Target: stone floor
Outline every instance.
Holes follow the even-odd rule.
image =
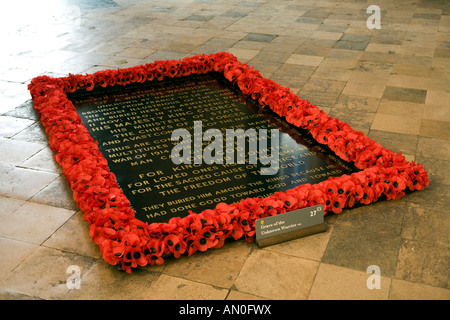
[[[2,49],[0,55],[0,253],[0,299],[389,299],[450,299],[450,219],[448,214],[450,185],[450,1],[446,0],[246,0],[138,0],[30,1],[18,0],[3,4],[0,20]],[[27,88],[30,79],[41,74],[56,76],[138,65],[143,63],[227,50],[259,70],[265,76],[293,89],[298,95],[321,107],[332,116],[339,118],[395,152],[401,151],[407,158],[421,163],[429,170],[430,184],[427,189],[410,194],[398,201],[386,201],[325,217],[328,228],[327,232],[261,249],[254,244],[241,241],[228,244],[221,249],[169,261],[163,266],[141,269],[130,275],[116,270],[101,259],[97,248],[89,238],[87,225],[83,220],[48,146],[46,135],[32,106]],[[372,265],[380,266],[381,289],[367,289],[367,268]],[[373,3],[381,8],[381,29],[369,29],[366,22],[371,14],[365,11]],[[81,289],[69,289],[66,284],[72,265],[80,267]]]

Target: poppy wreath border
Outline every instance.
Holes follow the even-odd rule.
[[[54,78],[47,76],[40,76],[33,79],[28,86],[32,99],[49,139],[50,148],[55,152],[54,159],[59,163],[73,193],[73,197],[89,225],[91,238],[99,246],[101,255],[106,262],[130,273],[134,268],[163,263],[167,256],[178,258],[183,255],[221,247],[228,238],[238,239],[244,238],[251,243],[255,235],[255,220],[318,204],[324,205],[324,214],[331,212],[338,213],[357,204],[366,205],[381,200],[401,199],[407,192],[424,189],[429,183],[427,172],[422,165],[407,161],[401,153],[395,154],[338,119],[333,118],[309,102],[298,97],[289,89],[261,76],[259,72],[246,64],[240,63],[235,56],[227,52],[211,54],[200,54],[178,60],[159,61],[130,68],[99,71],[93,74],[79,75],[70,74],[66,77]],[[129,201],[118,186],[114,173],[109,170],[108,164],[82,122],[67,94],[83,88],[89,91],[97,86],[104,87],[161,80],[165,78],[181,77],[193,74],[203,74],[212,71],[221,72],[227,80],[238,86],[242,93],[258,101],[262,108],[269,108],[291,124],[308,131],[316,141],[327,146],[341,159],[352,163],[362,171],[331,178],[316,184],[306,184],[263,198],[247,198],[231,204],[219,203],[215,208],[196,213],[189,211],[186,217],[173,217],[166,223],[147,223],[136,218]]]

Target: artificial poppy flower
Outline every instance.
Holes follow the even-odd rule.
[[[180,239],[180,237],[174,234],[170,234],[164,238],[165,248],[165,252],[168,253],[173,253],[175,258],[179,257],[185,252],[186,248],[186,243]]]

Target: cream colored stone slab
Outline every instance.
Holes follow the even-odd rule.
[[[46,172],[21,168],[8,168],[4,166],[0,166],[0,194],[10,197],[26,200],[30,199],[34,195],[50,183],[56,179],[59,175],[55,173]]]
[[[67,271],[70,266],[74,266],[79,267],[81,277],[92,266],[95,260],[91,258],[76,255],[49,248],[42,247],[38,247],[16,268],[4,279],[0,283],[0,287],[11,292],[16,292],[43,299],[48,299],[52,300],[64,298],[69,289],[67,285],[68,278],[72,275],[72,272],[68,273]]]
[[[247,61],[252,59],[261,51],[248,49],[231,48],[229,51],[229,52],[237,57],[239,61],[244,62],[241,60]]]
[[[2,259],[0,259],[0,281],[3,279],[15,268],[30,254],[38,247],[37,245],[11,239],[0,237],[0,251],[2,254]]]
[[[309,297],[310,300],[384,300],[388,299],[389,290],[391,282],[391,278],[383,277],[381,269],[380,271],[380,289],[369,289],[367,283],[369,278],[369,287],[376,283],[373,279],[374,274],[349,269],[337,266],[322,263],[319,268],[312,287]]]
[[[324,57],[306,55],[296,54],[292,54],[285,63],[289,64],[304,65],[313,66],[317,66],[321,63],[324,58]]]
[[[450,122],[450,108],[447,106],[439,105],[435,105],[425,104],[424,109],[423,118],[438,121],[443,121]]]
[[[450,300],[450,290],[442,288],[429,286],[428,285],[401,280],[393,279],[389,297],[389,299],[394,300]]]
[[[16,165],[20,164],[45,147],[40,144],[32,143],[24,141],[7,139],[5,138],[0,138],[0,154],[2,155],[0,159],[1,162]]]
[[[428,90],[427,93],[426,100],[426,104],[430,104],[442,106],[449,106],[450,97],[450,93],[448,92],[438,91],[432,90]]]
[[[21,162],[21,167],[56,173],[61,173],[62,171],[61,167],[54,159],[55,154],[49,147],[45,147],[45,148],[41,150],[22,163]]]
[[[228,290],[201,283],[175,277],[169,275],[161,274],[159,278],[149,286],[145,299],[152,300],[224,300],[228,294]]]
[[[8,238],[40,244],[44,241],[62,225],[66,221],[74,214],[74,211],[58,208],[30,202],[28,202],[10,214],[5,214],[0,211],[0,215],[2,222],[0,225],[0,235]]]
[[[89,225],[83,218],[82,212],[78,212],[71,217],[42,244],[44,246],[53,248],[85,256],[96,258],[100,258],[100,250],[89,235]]]
[[[424,111],[424,104],[410,102],[389,100],[382,99],[378,108],[377,113],[382,114],[386,114],[398,116],[402,116],[421,119]]]
[[[35,122],[33,120],[17,118],[15,117],[4,116],[0,116],[0,137],[9,138],[16,134],[30,125]]]
[[[342,92],[343,94],[350,95],[363,96],[377,98],[381,98],[383,95],[385,89],[385,85],[376,85],[367,83],[353,82],[347,82],[346,86],[345,87]]]
[[[334,40],[338,40],[342,37],[342,33],[335,32],[319,31],[315,31],[311,36],[312,38],[317,39],[323,39]]]
[[[420,77],[404,75],[391,75],[387,84],[389,86],[400,87],[418,89],[427,90],[429,86],[429,78]]]
[[[225,243],[224,246],[216,250],[213,249],[206,252],[198,252],[191,256],[183,256],[177,259],[166,260],[167,264],[164,270],[165,274],[226,288],[230,288],[233,284],[251,250],[252,245],[245,241],[237,241],[233,243]]]
[[[421,123],[421,119],[416,117],[407,117],[398,115],[394,115],[377,113],[372,123],[371,129],[376,130],[392,132],[408,134],[418,135],[419,133]]]
[[[118,270],[117,267],[110,265],[100,258],[90,269],[81,271],[81,278],[80,289],[72,289],[62,298],[73,300],[141,300],[146,299],[151,286],[158,278],[159,274],[140,269],[133,270],[131,274]]]
[[[276,300],[307,299],[308,293],[311,287],[318,266],[317,262],[288,255],[259,249],[252,252],[241,271],[235,282],[235,286],[236,290],[254,295]]]
[[[227,300],[268,300],[265,298],[259,297],[251,294],[243,293],[238,291],[232,290],[231,289],[226,299]]]

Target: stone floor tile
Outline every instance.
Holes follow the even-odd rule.
[[[17,240],[24,241],[36,244],[40,244],[43,242],[50,236],[76,212],[65,209],[47,206],[31,202],[28,202],[10,214],[1,213],[2,223],[0,227],[0,232],[1,236]]]
[[[367,284],[368,281],[372,283],[370,278],[372,274],[367,272],[348,269],[333,265],[322,263],[319,268],[309,295],[309,300],[384,300],[388,299],[389,289],[391,282],[390,278],[383,276],[383,270],[381,270],[380,282],[380,289],[375,288],[370,289]]]
[[[61,250],[62,251],[74,253],[80,255],[96,258],[100,258],[100,251],[97,245],[92,240],[89,234],[89,225],[83,218],[82,212],[78,212],[72,216],[42,244],[43,246]]]
[[[26,200],[30,199],[34,195],[45,187],[59,176],[58,174],[28,169],[11,167],[0,164],[0,175],[3,177],[0,181],[0,195]]]
[[[23,141],[31,143],[39,144],[43,146],[47,146],[48,144],[48,137],[43,126],[40,122],[37,122],[32,124],[12,137],[13,142],[14,141]]]
[[[448,271],[448,267],[450,263],[449,245],[443,246],[434,243],[424,242],[413,240],[405,240],[402,244],[399,253],[397,268],[395,275],[396,278],[408,281],[415,282],[442,288],[450,289],[450,281]]]
[[[0,154],[2,154],[1,162],[10,164],[15,165],[19,165],[44,148],[43,145],[23,141],[0,138]]]
[[[387,84],[388,86],[397,87],[409,88],[423,90],[427,90],[429,86],[428,84],[429,82],[429,78],[421,77],[417,77],[405,75],[392,75],[389,79],[388,83]]]
[[[311,78],[319,78],[333,80],[347,81],[349,79],[350,75],[349,76],[350,72],[349,70],[344,70],[336,68],[328,68],[320,66],[315,70],[315,71]]]
[[[417,145],[419,137],[416,135],[403,134],[399,133],[390,132],[374,130],[370,130],[368,137],[374,140],[379,143],[384,147],[396,153],[401,152],[404,156],[405,154],[412,155],[416,154]]]
[[[381,98],[384,94],[384,93],[386,86],[382,85],[376,85],[358,82],[347,82],[347,83],[342,92],[343,94],[350,95],[362,96],[376,98]]]
[[[407,117],[396,115],[377,113],[374,118],[372,123],[371,130],[376,130],[385,131],[404,134],[417,135],[419,134],[421,124],[421,120],[416,117]]]
[[[164,270],[164,274],[189,280],[208,284],[224,288],[230,288],[233,284],[252,249],[252,245],[244,241],[237,241],[233,243],[226,243],[223,247],[216,250],[211,250],[204,253],[199,252],[189,257],[185,256],[178,259],[171,259],[167,264]]]
[[[159,274],[140,269],[130,274],[124,272],[118,271],[116,267],[109,264],[102,260],[95,261],[92,267],[81,271],[81,280],[79,289],[73,288],[60,298],[71,300],[141,300],[146,299],[150,288],[158,278]]]
[[[0,287],[7,291],[15,292],[37,298],[54,300],[63,299],[69,290],[67,283],[71,274],[67,271],[70,266],[75,266],[79,267],[82,275],[90,269],[96,260],[88,257],[80,256],[45,247],[38,247],[16,268],[3,279],[0,283]]]
[[[333,48],[340,49],[352,50],[361,51],[365,51],[368,46],[368,44],[367,42],[355,41],[339,40],[335,45]]]
[[[439,160],[450,160],[450,143],[449,141],[432,138],[426,137],[420,137],[418,143],[417,151],[416,155],[419,156],[433,158]]]
[[[402,235],[404,239],[419,241],[420,242],[434,244],[438,246],[450,247],[450,235],[445,230],[449,230],[450,224],[445,218],[446,211],[445,206],[437,203],[431,208],[427,208],[413,203],[408,203],[403,224]]]
[[[161,274],[156,281],[155,281],[149,286],[147,286],[147,294],[144,299],[153,300],[224,300],[228,294],[228,290],[226,289],[219,288],[205,284],[187,280],[172,276],[163,274]]]
[[[38,170],[51,172],[56,173],[61,173],[62,170],[58,163],[53,158],[55,153],[48,147],[46,147],[41,150],[20,164],[21,167]]]
[[[266,300],[268,299],[264,298],[250,294],[244,293],[234,290],[230,290],[230,291],[226,299],[227,300]]]
[[[11,272],[29,255],[39,246],[26,242],[0,237],[0,250],[2,253],[2,258],[0,264],[0,281],[3,279]]]
[[[324,58],[325,57],[307,55],[297,54],[292,54],[286,61],[286,63],[290,64],[303,65],[313,66],[317,66],[321,63]]]
[[[450,140],[450,123],[446,121],[440,121],[428,119],[422,119],[420,130],[420,134],[421,136],[434,138],[445,140]]]
[[[374,113],[377,111],[380,101],[380,99],[371,97],[359,96],[353,95],[341,94],[333,108],[336,111],[340,110],[345,111],[345,110],[352,111],[361,111],[365,112]]]
[[[309,291],[314,279],[318,265],[317,262],[296,257],[274,252],[269,252],[266,250],[255,250],[249,257],[235,282],[235,286],[236,290],[254,295],[276,300],[307,299]]]
[[[384,92],[383,97],[385,99],[392,100],[409,102],[418,103],[424,103],[427,95],[427,90],[419,89],[405,88],[399,87],[387,86]]]
[[[383,275],[391,276],[395,273],[395,269],[397,262],[397,254],[401,244],[401,230],[405,206],[398,202],[394,203],[386,201],[357,208],[353,208],[338,215],[337,220],[333,227],[333,231],[322,259],[322,263],[326,263],[358,270],[366,270],[368,266],[373,264],[379,266]]]
[[[0,137],[6,138],[10,138],[33,123],[34,121],[26,119],[24,119],[8,116],[0,116]]]
[[[38,192],[30,199],[31,201],[56,207],[63,208],[71,210],[78,210],[76,203],[73,198],[73,192],[67,182],[67,181],[63,175],[61,175],[47,185]]]
[[[424,110],[424,104],[420,103],[409,102],[403,101],[390,100],[383,97],[381,101],[377,110],[377,113],[409,117],[418,117],[416,118],[422,117]]]
[[[339,94],[342,90],[346,84],[346,82],[344,81],[333,80],[316,78],[311,78],[305,85],[302,90],[308,91],[312,91],[328,93],[334,93]]]
[[[437,105],[442,106],[448,106],[448,102],[450,98],[450,93],[440,91],[430,90],[428,90],[426,96],[426,103],[429,104]]]
[[[232,48],[228,51],[237,57],[239,61],[241,58],[243,61],[247,61],[253,59],[259,52],[258,50],[242,49],[236,48]]]
[[[389,300],[450,300],[450,290],[426,285],[402,280],[393,279],[389,296]]]

